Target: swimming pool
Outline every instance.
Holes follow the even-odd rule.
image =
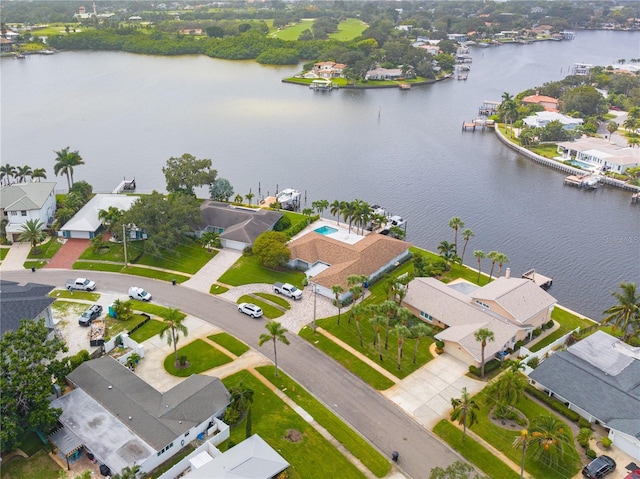
[[[583,162],[579,160],[572,159],[567,162],[573,166],[578,167],[584,169],[591,169],[595,167],[595,165],[590,164]]]
[[[313,230],[316,232],[322,235],[329,235],[338,232],[338,229],[328,226],[323,226]]]

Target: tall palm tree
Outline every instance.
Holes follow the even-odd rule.
[[[388,349],[388,345],[389,329],[393,318],[395,318],[399,310],[398,304],[395,301],[387,300],[376,306],[376,310],[385,317],[385,350]]]
[[[277,352],[277,340],[287,345],[291,343],[285,335],[288,331],[287,329],[283,327],[278,321],[268,321],[265,327],[268,332],[260,335],[258,345],[260,346],[269,341],[273,341],[275,371],[275,376],[278,377]]]
[[[339,226],[339,224],[343,202],[342,202],[338,200],[334,200],[330,205],[330,213],[333,215],[337,217],[337,222]]]
[[[18,166],[16,169],[16,178],[18,182],[19,183],[23,183],[26,181],[27,177],[32,176],[33,172],[30,166],[26,165],[22,166]]]
[[[159,336],[162,340],[166,335],[167,343],[169,346],[173,345],[174,351],[174,364],[178,366],[177,345],[181,333],[184,337],[188,336],[188,328],[183,323],[186,316],[177,309],[175,308],[170,308],[167,312],[166,317],[163,318],[163,322],[167,327],[160,332]]]
[[[34,219],[30,219],[21,225],[21,232],[18,238],[19,241],[24,242],[29,242],[31,245],[31,249],[35,252],[36,247],[38,243],[42,242],[46,237],[44,230],[45,226],[40,220]]]
[[[241,204],[243,200],[243,196],[241,194],[237,194],[234,198],[234,202],[238,204]]]
[[[419,322],[410,328],[413,336],[416,338],[415,342],[413,358],[413,364],[416,364],[418,348],[421,339],[432,334],[434,330],[430,326],[422,322]]]
[[[611,137],[614,132],[617,131],[619,126],[617,122],[613,121],[609,121],[606,126],[607,130],[609,133],[609,144],[611,141]]]
[[[640,319],[640,296],[636,291],[636,283],[622,283],[619,285],[621,292],[614,291],[611,294],[619,303],[605,310],[603,314],[607,315],[604,319],[604,323],[612,323],[614,330],[621,329],[625,332],[630,324],[635,325]]]
[[[319,200],[312,202],[312,207],[317,211],[320,216],[321,218],[322,216],[323,211],[325,211],[328,207],[329,209],[329,204],[328,200],[322,199],[324,200]]]
[[[444,259],[448,269],[451,262],[457,257],[456,252],[455,244],[448,243],[446,240],[440,243],[437,248],[440,254],[440,256]]]
[[[481,343],[481,375],[484,380],[485,374],[485,350],[487,342],[493,342],[495,338],[494,337],[494,333],[490,330],[486,328],[481,328],[474,332],[474,337],[476,341]]]
[[[84,164],[84,160],[80,156],[78,151],[69,152],[69,146],[58,151],[54,151],[56,155],[54,170],[55,175],[58,176],[64,174],[67,178],[69,191],[74,183],[73,179],[74,167]]]
[[[397,361],[397,369],[400,370],[401,368],[401,358],[402,360],[404,342],[405,338],[411,334],[411,330],[403,324],[398,324],[394,327],[393,331],[397,337],[398,346]]]
[[[255,196],[256,195],[252,193],[250,189],[250,191],[249,193],[245,195],[245,197],[250,205],[252,204],[252,200]]]
[[[348,222],[349,228],[349,233],[351,233],[351,229],[355,214],[356,210],[356,205],[355,201],[353,202],[346,202],[343,204],[341,209],[342,211],[343,221]]]
[[[43,168],[35,168],[31,174],[31,178],[33,182],[36,178],[38,182],[42,179],[47,179],[46,172],[47,171]]]
[[[512,370],[508,370],[500,376],[498,380],[492,383],[485,390],[486,395],[490,404],[495,405],[498,409],[497,416],[501,418],[507,414],[510,408],[514,406],[522,397],[528,383],[526,377],[518,371]]]
[[[464,257],[467,245],[471,237],[475,236],[475,235],[472,230],[468,229],[466,229],[462,231],[461,235],[464,240],[464,244],[463,248],[460,262],[463,263],[464,259]]]
[[[359,338],[360,346],[363,347],[363,338],[361,329],[360,320],[361,316],[365,314],[368,310],[368,308],[361,304],[353,306],[351,310],[351,314],[353,318],[356,325],[356,330],[357,328]]]
[[[486,257],[492,260],[490,275],[489,280],[491,280],[495,264],[497,260],[497,255],[501,254],[496,251],[490,251],[490,252],[486,254]]]
[[[477,282],[480,283],[481,269],[481,260],[485,258],[486,254],[481,250],[475,250],[473,254],[476,259],[477,259],[478,265],[478,277]]]
[[[517,449],[522,448],[521,464],[520,475],[520,479],[524,479],[524,471],[526,451],[528,443],[530,439],[528,429],[522,429],[519,436],[516,436],[513,442],[513,446]]]
[[[381,362],[383,361],[382,350],[381,331],[382,327],[386,325],[387,320],[385,316],[381,314],[375,314],[370,320],[375,332],[374,337],[374,344],[377,340],[379,359]]]
[[[531,437],[528,445],[533,452],[534,458],[551,467],[556,466],[564,453],[565,446],[569,446],[571,441],[571,437],[565,424],[555,416],[540,416],[534,420],[534,425],[531,429]]]
[[[2,181],[2,184],[7,185],[11,185],[11,180],[15,177],[16,173],[16,168],[8,163],[7,162],[4,166],[0,166],[0,177]]]
[[[120,218],[121,218],[125,212],[114,206],[109,206],[107,210],[99,210],[98,217],[109,233],[112,233],[113,228]]]
[[[336,285],[332,286],[332,291],[334,295],[335,299],[334,305],[338,308],[338,315],[337,324],[340,324],[340,315],[342,306],[342,302],[340,300],[340,296],[344,291],[344,290],[341,285]]]
[[[457,421],[458,423],[463,425],[463,443],[465,438],[467,426],[472,427],[477,421],[477,417],[476,412],[479,408],[474,399],[472,399],[467,391],[466,386],[462,390],[462,396],[459,398],[451,398],[451,402],[453,409],[450,417],[452,421]]]
[[[501,275],[502,269],[504,264],[510,262],[509,258],[503,253],[498,253],[496,260],[499,264],[499,268],[497,276],[499,277]]]
[[[464,226],[464,222],[458,217],[454,217],[449,221],[449,225],[454,231],[454,249],[457,254],[457,239],[458,229],[463,228]]]

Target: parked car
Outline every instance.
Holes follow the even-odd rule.
[[[152,295],[142,288],[137,286],[133,286],[129,288],[128,294],[130,298],[143,301],[149,301],[152,299]]]
[[[582,469],[582,475],[589,479],[599,479],[612,472],[616,469],[616,464],[614,460],[610,457],[605,455],[601,455],[595,459]]]
[[[103,308],[101,305],[97,304],[93,305],[84,312],[83,312],[78,321],[81,326],[90,326],[91,322],[102,314]]]
[[[635,469],[626,476],[625,475],[625,479],[640,479],[640,469]]]
[[[254,318],[258,318],[262,316],[263,312],[261,308],[254,304],[250,303],[241,303],[238,307],[239,311],[250,316]]]

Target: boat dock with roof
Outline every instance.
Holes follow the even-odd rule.
[[[531,280],[538,286],[546,291],[551,287],[553,282],[553,278],[547,277],[539,273],[537,273],[535,269],[532,269],[522,274],[522,278]]]

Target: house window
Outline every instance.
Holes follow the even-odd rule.
[[[11,215],[13,216],[17,216],[18,215],[17,211],[11,211]]]
[[[427,313],[423,311],[420,311],[420,316],[430,322],[431,322],[435,319],[432,316]]]
[[[21,210],[21,216],[26,217],[27,215],[27,211],[25,210]]]
[[[487,309],[489,309],[489,305],[479,300],[476,300],[476,303],[481,306]]]

